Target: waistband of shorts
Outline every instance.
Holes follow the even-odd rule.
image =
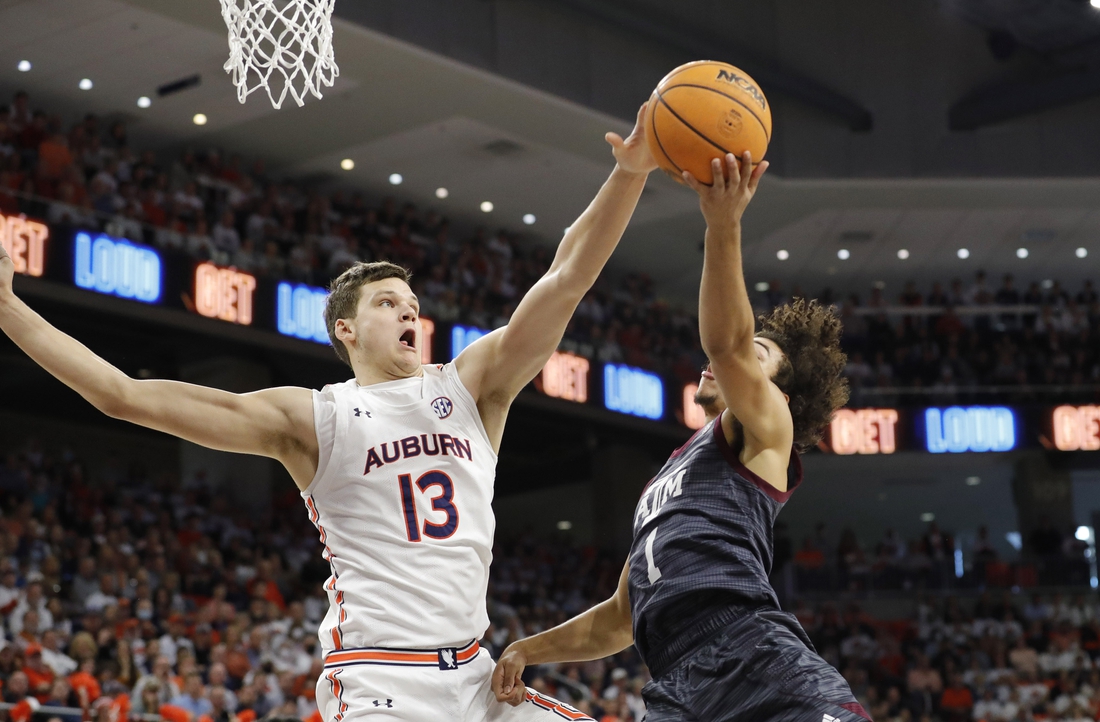
[[[410,649],[375,647],[351,648],[330,651],[325,657],[324,665],[325,669],[365,665],[436,668],[443,671],[453,670],[472,661],[478,654],[481,648],[478,641],[474,640],[465,646],[429,649]]]
[[[644,660],[653,678],[660,678],[673,669],[687,654],[707,642],[712,641],[716,633],[739,619],[749,616],[766,607],[727,607],[717,610],[709,610],[699,615],[688,628],[673,641],[660,649],[647,654]]]

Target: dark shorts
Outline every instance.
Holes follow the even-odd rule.
[[[642,692],[648,711],[644,722],[720,722],[738,720],[746,722],[867,722],[870,718],[856,700],[844,678],[814,651],[793,616],[778,611],[760,611],[741,617],[722,630],[710,641],[683,655],[675,665],[645,686]]]

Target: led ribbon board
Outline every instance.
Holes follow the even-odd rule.
[[[483,336],[489,333],[488,330],[470,326],[454,325],[451,331],[451,359],[457,358],[464,349]]]
[[[1064,405],[1056,408],[1053,413],[1053,438],[1055,447],[1061,451],[1093,451],[1100,450],[1100,406],[1095,405],[1075,406]]]
[[[196,267],[194,283],[196,311],[201,315],[247,326],[252,324],[253,316],[253,294],[257,286],[256,278],[249,274],[238,271],[234,268],[220,268],[211,263],[203,263]]]
[[[323,344],[329,344],[328,332],[324,319],[324,310],[328,294],[324,289],[297,283],[281,282],[277,286],[276,301],[277,331],[284,335]]]
[[[587,358],[566,352],[554,352],[542,370],[536,386],[543,393],[548,396],[578,403],[586,403],[588,396],[588,378],[590,363]]]
[[[662,419],[664,412],[664,391],[662,379],[656,374],[628,366],[608,363],[604,365],[603,373],[604,383],[604,405],[609,410],[655,420]]]
[[[78,232],[75,237],[74,248],[74,282],[78,287],[104,294],[151,304],[159,302],[162,292],[162,262],[158,253],[151,248],[122,239],[118,239],[102,234],[93,236],[86,232]]]
[[[49,229],[44,223],[28,220],[19,216],[8,216],[0,215],[0,244],[5,248],[12,260],[17,273],[38,277],[43,275],[45,268],[45,248],[49,235]]]
[[[927,408],[925,414],[926,449],[931,453],[1000,452],[1012,450],[1016,445],[1016,419],[1012,410],[1005,407],[986,407],[982,406],[964,407],[953,406],[948,408]]]
[[[896,450],[896,427],[899,415],[896,409],[839,409],[830,424],[828,443],[833,452],[840,455],[863,454],[893,454]]]

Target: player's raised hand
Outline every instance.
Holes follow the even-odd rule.
[[[12,293],[12,286],[15,269],[14,263],[1,243],[0,245],[0,297],[7,295]]]
[[[700,182],[688,171],[682,172],[685,183],[700,195],[700,206],[709,227],[719,227],[729,223],[739,222],[747,206],[752,199],[758,187],[760,179],[767,170],[768,162],[763,160],[754,170],[750,151],[745,151],[740,160],[731,153],[726,155],[724,159],[714,158],[712,162],[713,183],[709,186]]]
[[[635,126],[629,137],[625,140],[616,133],[608,132],[604,137],[612,147],[613,154],[619,166],[626,171],[633,173],[648,173],[657,168],[657,164],[650,151],[646,139],[644,118],[648,103],[643,103],[638,112]]]
[[[522,680],[522,675],[527,663],[526,655],[511,645],[504,652],[499,659],[492,678],[492,688],[498,702],[506,702],[513,706],[518,706],[524,702],[526,694],[526,687]]]

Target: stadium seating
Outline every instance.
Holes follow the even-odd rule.
[[[385,197],[373,207],[361,193],[324,195],[302,184],[268,178],[262,160],[247,166],[242,157],[214,150],[185,152],[171,161],[130,147],[123,121],[106,128],[93,114],[66,130],[60,118],[31,108],[27,94],[17,94],[10,107],[0,109],[0,212],[24,212],[51,221],[93,227],[164,248],[178,250],[265,277],[284,278],[322,285],[357,260],[392,260],[412,269],[425,314],[437,320],[494,329],[506,323],[518,300],[549,266],[553,249],[520,242],[512,233],[458,228],[435,211],[421,212],[412,204]],[[1074,294],[1055,282],[1031,282],[1021,292],[1009,280],[994,288],[980,271],[972,283],[929,284],[926,295],[912,282],[891,302],[882,288],[873,288],[864,303],[858,293],[825,289],[809,294],[836,305],[845,323],[844,345],[851,357],[846,373],[853,385],[855,404],[882,405],[913,397],[958,398],[994,391],[1014,400],[1095,399],[1100,382],[1100,301],[1090,283]],[[705,359],[699,344],[694,312],[663,301],[650,278],[631,273],[615,284],[602,284],[585,299],[567,333],[562,348],[602,362],[624,362],[688,381],[696,380]],[[762,310],[789,299],[775,282],[753,299]],[[808,295],[796,287],[791,296]]]

